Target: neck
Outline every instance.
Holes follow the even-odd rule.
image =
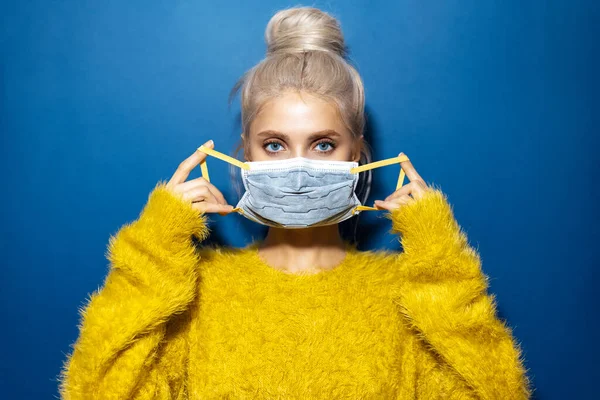
[[[302,248],[306,249],[313,248],[323,248],[336,247],[343,248],[343,242],[337,224],[322,226],[298,229],[290,229],[270,227],[264,242],[264,246],[277,246],[295,248]]]
[[[339,233],[338,224],[300,229],[269,228],[267,236],[261,244],[259,248],[260,255],[271,267],[294,272],[313,270],[316,266],[320,269],[332,269],[340,263],[345,256],[345,245]]]

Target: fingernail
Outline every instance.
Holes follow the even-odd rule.
[[[207,141],[204,145],[205,146],[209,146],[213,145],[214,141],[213,143],[213,140],[211,140]]]
[[[405,154],[402,152],[398,155],[403,156]]]

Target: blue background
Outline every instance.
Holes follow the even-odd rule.
[[[347,1],[301,3],[320,7],[339,17],[354,61],[365,82],[370,138],[377,160],[406,152],[425,181],[437,183],[449,197],[457,218],[481,256],[500,310],[523,347],[538,399],[590,398],[597,391],[598,365],[598,301],[593,291],[598,284],[598,152],[599,109],[598,1]],[[1,2],[1,165],[4,177],[1,213],[2,232],[0,381],[4,398],[42,399],[56,397],[59,369],[78,333],[78,310],[88,294],[101,285],[108,267],[105,255],[108,239],[123,224],[137,218],[157,180],[170,177],[179,163],[209,138],[215,139],[217,150],[229,153],[239,137],[239,100],[228,110],[227,96],[236,79],[265,56],[264,29],[275,10],[298,4],[279,1],[242,1],[69,1]],[[263,232],[238,215],[214,216],[212,240],[240,247]],[[364,212],[361,248],[394,248],[398,246],[385,221]],[[226,163],[209,158],[210,176],[231,203],[236,200]],[[376,187],[370,201],[387,196],[394,189],[398,165],[375,170]]]

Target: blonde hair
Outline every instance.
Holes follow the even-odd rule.
[[[265,36],[267,47],[266,57],[242,76],[232,88],[229,98],[230,105],[237,92],[241,91],[241,111],[242,139],[234,152],[234,156],[243,148],[246,156],[251,123],[264,105],[270,100],[289,90],[302,91],[318,97],[334,104],[344,125],[351,134],[354,140],[359,140],[365,129],[365,97],[363,83],[359,74],[348,58],[346,46],[339,22],[329,14],[314,7],[294,7],[281,10],[272,16],[266,27]],[[369,171],[359,178],[357,194],[364,205],[370,189],[371,175]],[[371,153],[367,143],[361,139],[359,164],[371,162]],[[362,189],[362,197],[358,192]]]

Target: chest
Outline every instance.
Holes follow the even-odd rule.
[[[202,289],[190,335],[190,375],[198,387],[223,397],[242,397],[251,393],[262,393],[289,398],[303,397],[324,398],[349,396],[354,397],[390,397],[399,371],[399,358],[403,337],[399,315],[395,305],[383,289],[364,283],[340,285],[280,285],[264,282],[236,285],[212,285],[208,279]]]

